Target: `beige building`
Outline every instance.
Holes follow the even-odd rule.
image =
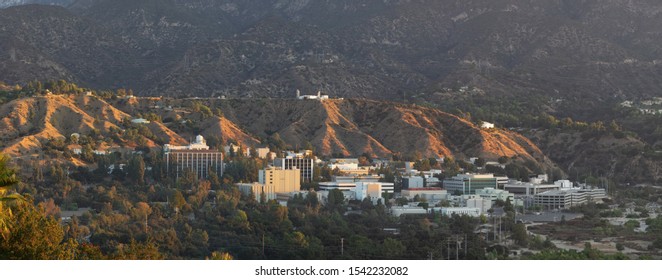
[[[278,192],[286,193],[300,191],[301,183],[301,171],[295,168],[293,169],[284,169],[272,167],[259,171],[259,183],[269,186],[273,186],[275,192],[280,193]]]
[[[260,200],[262,194],[264,193],[267,200],[277,199],[279,195],[292,193],[295,192],[299,192],[301,187],[301,172],[297,169],[292,169],[284,170],[280,168],[272,167],[259,171],[259,182],[251,183],[245,183],[237,184],[241,192],[247,195],[253,194],[256,200]]]
[[[359,201],[369,197],[375,201],[381,198],[383,193],[382,184],[378,183],[369,183],[359,182],[354,190],[356,194],[356,197]]]
[[[306,182],[313,182],[313,176],[314,162],[312,158],[307,158],[304,156],[309,156],[310,154],[308,150],[306,150],[301,153],[296,154],[289,152],[289,156],[285,158],[276,158],[273,162],[275,167],[289,170],[294,169],[298,170],[301,174],[300,179]]]
[[[253,195],[255,199],[259,201],[261,198],[262,193],[264,193],[267,200],[277,199],[277,195],[275,191],[273,186],[266,186],[262,184],[258,183],[241,183],[237,185],[240,191],[246,195]]]

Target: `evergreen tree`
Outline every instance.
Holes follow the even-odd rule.
[[[140,185],[144,184],[145,164],[143,159],[142,156],[136,155],[129,161],[127,168],[128,166],[128,175],[131,180],[135,183]]]

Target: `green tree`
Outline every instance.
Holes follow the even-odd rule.
[[[187,202],[182,194],[179,190],[174,190],[170,199],[170,204],[173,209],[177,212],[181,211],[184,206],[186,206]]]
[[[526,227],[524,224],[518,223],[520,224],[515,224],[513,230],[513,236],[512,234],[513,239],[516,243],[517,244],[521,246],[527,246],[528,244],[528,236],[527,232]]]
[[[400,259],[406,251],[406,248],[404,244],[400,241],[389,237],[384,240],[383,247],[384,253],[383,255],[388,259]]]
[[[343,192],[337,189],[332,189],[334,190],[329,191],[327,205],[328,209],[332,211],[336,211],[343,212],[343,210],[345,203]]]
[[[19,260],[55,260],[70,259],[74,257],[74,253],[76,249],[76,243],[72,241],[64,242],[64,232],[58,222],[55,218],[45,216],[42,209],[38,209],[29,201],[22,203],[16,203],[10,207],[13,213],[12,218],[6,221],[6,225],[8,229],[8,233],[0,239],[0,259]]]
[[[165,257],[159,252],[158,247],[152,240],[148,241],[144,243],[139,243],[132,239],[129,244],[120,244],[117,248],[117,252],[111,256],[112,259],[121,260],[161,260]]]
[[[222,252],[216,251],[214,253],[213,251],[210,257],[207,257],[207,260],[232,260],[234,259],[232,255],[226,252]]]
[[[460,170],[460,168],[458,164],[455,160],[455,159],[451,157],[447,157],[444,161],[442,165],[442,166],[444,170],[444,174],[448,179],[448,177],[452,177],[458,174]]]

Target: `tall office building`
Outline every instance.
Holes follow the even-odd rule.
[[[198,179],[207,179],[211,172],[215,172],[220,177],[223,172],[223,154],[219,151],[210,150],[202,136],[198,135],[195,142],[187,146],[173,146],[168,144],[164,145],[164,152],[167,174],[172,174],[177,179],[188,169],[192,170]]]
[[[296,157],[276,158],[273,165],[276,167],[279,167],[286,170],[291,169],[299,169],[301,174],[301,182],[309,182],[313,181],[313,175],[314,161],[310,158],[300,157]]]

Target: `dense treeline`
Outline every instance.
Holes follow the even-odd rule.
[[[84,186],[66,175],[58,177],[59,172],[38,175],[18,184],[15,189],[34,198],[40,207],[33,207],[32,201],[11,206],[16,214],[12,218],[9,239],[2,239],[9,252],[16,252],[21,248],[28,251],[18,254],[4,255],[0,258],[34,259],[109,258],[140,258],[197,259],[227,257],[238,259],[415,259],[442,258],[448,254],[447,241],[454,236],[468,236],[466,254],[463,248],[459,253],[459,258],[478,259],[484,258],[484,241],[472,233],[480,220],[466,217],[441,218],[438,214],[395,218],[388,214],[384,204],[374,205],[365,201],[345,202],[340,193],[333,193],[327,204],[323,205],[314,193],[292,198],[287,207],[240,193],[233,183],[245,179],[240,176],[245,170],[256,168],[252,159],[240,159],[233,163],[238,171],[232,171],[221,178],[205,181],[181,179],[177,183],[167,179],[159,181],[149,174],[141,174],[131,171],[122,176],[97,173],[98,177]],[[62,226],[57,222],[63,211],[88,208],[92,209],[64,222]],[[27,246],[32,239],[45,241],[37,250]],[[144,164],[138,156],[130,159],[132,165],[139,167]],[[36,231],[31,228],[40,227],[44,231]],[[47,234],[48,238],[33,235]]]

